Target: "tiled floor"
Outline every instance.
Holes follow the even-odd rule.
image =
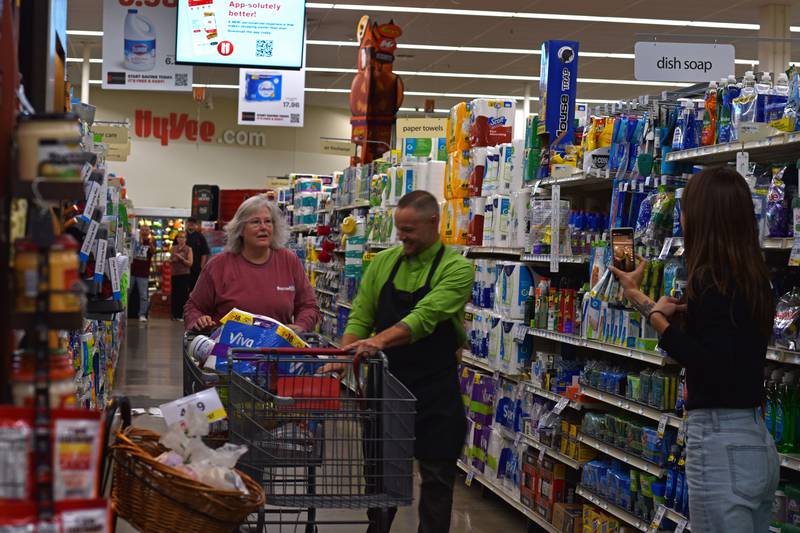
[[[183,324],[164,319],[153,319],[145,325],[133,320],[129,322],[127,345],[119,366],[117,378],[117,391],[129,397],[134,407],[152,407],[182,396],[182,340]],[[477,482],[470,487],[465,487],[463,475],[459,474],[455,489],[451,533],[505,533],[533,531],[541,531],[534,525],[529,524],[523,516],[494,495],[485,491]],[[399,510],[392,529],[392,533],[410,533],[416,531],[417,523],[415,506]],[[364,515],[359,511],[340,511],[335,513],[321,513],[322,516],[339,520],[361,520]],[[334,532],[346,533],[363,531],[367,528],[361,524],[340,527],[320,526],[320,533]],[[293,517],[291,524],[284,526],[272,526],[268,532],[290,532],[303,531],[303,526],[295,527]],[[125,533],[134,530],[125,524],[120,524],[118,531]]]

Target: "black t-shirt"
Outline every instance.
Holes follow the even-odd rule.
[[[204,236],[198,231],[187,234],[187,243],[191,248],[193,252],[193,263],[191,269],[191,273],[197,275],[200,273],[202,267],[201,258],[205,255],[210,255],[210,249]]]
[[[761,404],[764,391],[764,371],[768,338],[758,331],[750,315],[749,307],[740,295],[732,299],[710,288],[697,300],[688,302],[687,326],[685,331],[671,324],[662,335],[660,346],[674,359],[686,367],[686,380],[688,391],[687,409],[714,408],[754,408]]]

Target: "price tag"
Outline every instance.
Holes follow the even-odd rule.
[[[540,179],[536,181],[533,187],[532,193],[532,197],[535,197],[538,192],[539,192],[540,186],[542,180]]]
[[[81,262],[85,263],[88,261],[90,254],[94,247],[97,234],[99,227],[99,222],[92,220],[86,233],[85,238],[80,251],[79,256]]]
[[[679,521],[678,519],[676,530],[675,528],[675,533],[683,533],[688,525],[688,521],[685,519],[680,519]]]
[[[518,343],[523,343],[528,332],[528,328],[522,323],[517,323],[519,324],[515,324],[512,334],[513,336],[513,340]]]
[[[736,170],[745,178],[749,173],[749,153],[743,151],[737,153],[736,162]]]
[[[543,445],[540,449],[539,458],[538,456],[539,463],[543,463],[544,461],[545,456],[546,452],[546,449]]]
[[[218,394],[215,388],[210,388],[199,392],[159,406],[162,412],[165,421],[168,426],[181,421],[185,420],[188,407],[193,406],[207,416],[209,422],[214,422],[223,419],[227,417],[226,413]]]
[[[106,257],[107,247],[108,241],[105,239],[97,239],[97,247],[95,261],[94,282],[102,282],[104,277],[107,258]]]
[[[474,470],[470,470],[467,474],[466,478],[465,483],[466,486],[471,487],[475,474]]]
[[[121,301],[120,273],[119,262],[116,256],[108,257],[108,270],[112,288],[112,296],[115,301]]]
[[[566,408],[569,403],[569,398],[563,397],[557,402],[557,403],[553,410],[554,413],[559,414]]]
[[[86,201],[83,213],[80,217],[83,221],[88,221],[92,219],[95,210],[99,204],[101,189],[101,184],[96,182],[89,182],[87,191],[86,192]]]
[[[663,246],[659,255],[659,259],[663,260],[667,258],[671,249],[673,241],[673,237],[668,237],[665,241]]]
[[[657,509],[649,527],[649,531],[653,532],[657,532],[666,513],[666,508],[662,503]]]
[[[81,171],[81,180],[85,182],[88,180],[92,172],[93,168],[92,164],[88,161],[83,164]]]
[[[514,440],[514,447],[517,448],[519,447],[522,437],[522,433],[517,433]]]
[[[677,444],[681,446],[685,444],[686,430],[685,424],[685,420],[683,421],[682,421],[679,427],[676,439]]]
[[[667,413],[662,414],[659,420],[659,424],[657,430],[657,434],[659,438],[663,438],[664,436],[669,417]]]

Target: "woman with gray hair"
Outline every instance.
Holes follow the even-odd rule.
[[[244,201],[225,228],[227,240],[225,251],[211,259],[201,273],[184,309],[184,319],[187,329],[200,330],[214,327],[222,317],[235,307],[245,311],[274,318],[299,332],[312,331],[321,316],[314,293],[299,258],[292,252],[283,247],[288,239],[288,227],[281,211],[262,194]]]

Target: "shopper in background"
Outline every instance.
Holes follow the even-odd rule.
[[[645,266],[642,259],[635,271],[627,273],[611,267],[625,290],[625,295],[660,334],[660,346],[674,359],[686,367],[688,395],[687,460],[686,469],[692,530],[707,533],[767,532],[771,518],[773,497],[779,481],[779,460],[774,442],[757,410],[764,395],[763,378],[767,347],[773,325],[774,305],[767,269],[762,256],[750,190],[741,175],[726,166],[704,170],[690,179],[681,199],[685,254],[688,278],[686,305],[666,296],[654,302],[639,290]],[[670,323],[670,319],[683,310],[687,311],[685,329]]]
[[[131,289],[139,295],[139,320],[146,323],[149,307],[149,281],[152,258],[156,251],[155,242],[151,234],[149,226],[144,225],[140,226],[138,238],[133,239],[133,259],[131,263]]]
[[[187,329],[202,330],[214,327],[222,317],[235,307],[245,311],[271,317],[300,332],[313,330],[321,316],[314,293],[299,258],[291,251],[283,247],[288,237],[288,226],[279,208],[260,194],[242,203],[231,221],[225,227],[227,241],[225,251],[213,257],[202,271],[184,309],[184,317]]]
[[[173,320],[183,320],[183,310],[189,296],[191,289],[191,275],[190,270],[193,263],[193,249],[187,245],[187,237],[185,231],[179,231],[176,236],[175,241],[171,249],[170,260],[172,269],[171,276],[172,285],[171,304],[172,316]]]
[[[386,352],[391,372],[417,397],[415,428],[415,453],[422,479],[419,507],[419,533],[443,533],[449,530],[457,459],[463,446],[467,427],[457,373],[457,351],[465,344],[464,309],[471,292],[473,277],[472,265],[457,251],[444,246],[439,237],[439,206],[435,197],[426,191],[414,191],[401,198],[395,213],[397,236],[402,245],[380,253],[375,257],[360,284],[341,344],[356,354],[373,355],[378,351]],[[370,532],[381,533],[389,530],[396,509],[391,509],[387,518],[380,509],[369,509]]]
[[[187,219],[187,244],[192,249],[193,255],[193,260],[190,273],[191,277],[190,286],[190,291],[193,289],[199,277],[200,273],[207,263],[210,254],[210,250],[206,239],[200,229],[197,219],[191,217]]]

